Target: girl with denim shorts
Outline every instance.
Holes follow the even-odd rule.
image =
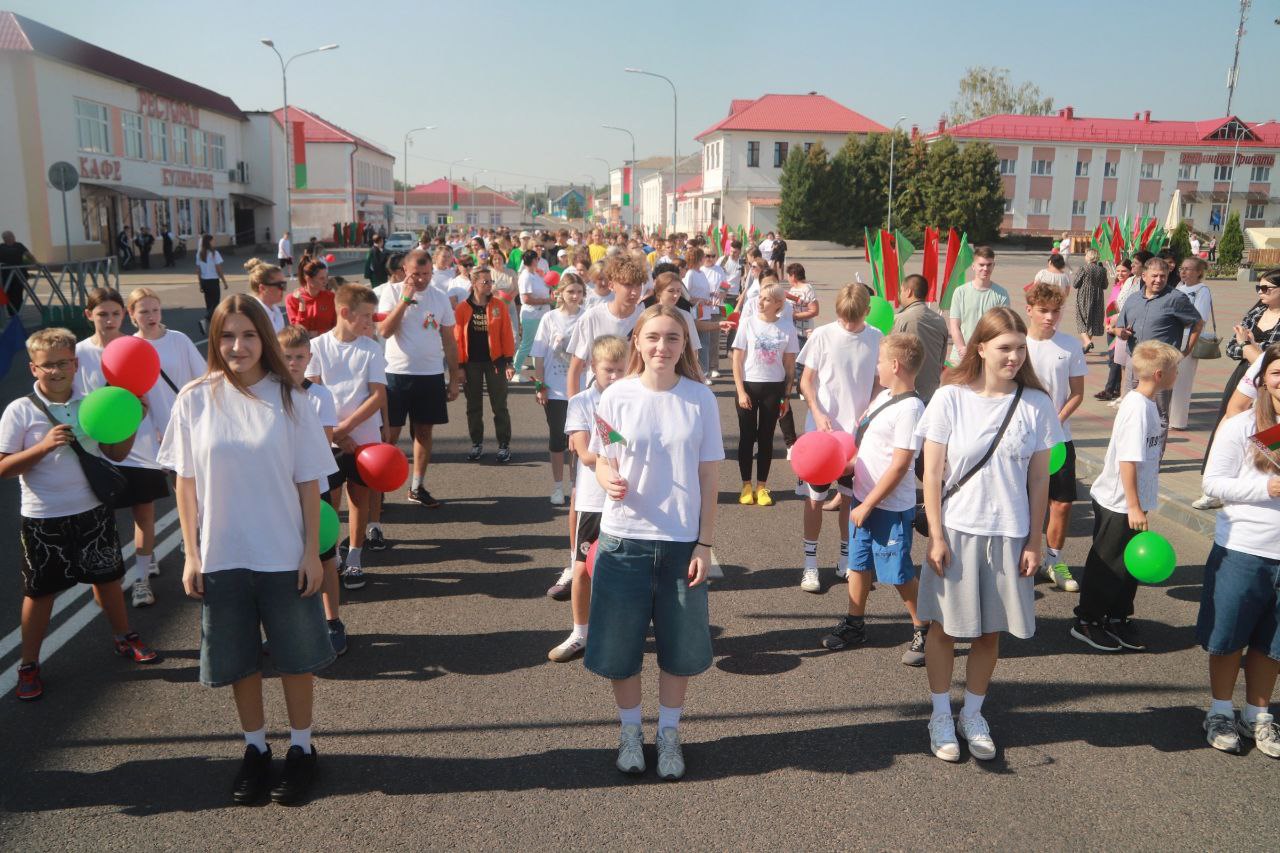
[[[712,663],[706,579],[716,510],[717,463],[724,459],[718,409],[713,392],[700,381],[686,322],[676,308],[657,305],[643,311],[634,329],[628,376],[612,384],[601,395],[590,449],[597,454],[596,475],[606,494],[594,569],[590,612],[591,638],[583,661],[588,670],[611,680],[621,722],[620,747],[616,765],[623,773],[640,774],[646,769],[642,749],[640,672],[646,635],[652,623],[659,667],[658,776],[673,781],[685,773],[678,728],[689,678],[705,671]]]
[[[313,673],[332,662],[335,656],[319,595],[324,576],[319,553],[320,485],[336,468],[316,411],[292,380],[265,310],[253,297],[238,294],[225,299],[211,317],[208,372],[178,395],[160,451],[161,464],[177,474],[177,501],[186,554],[183,583],[187,595],[202,601],[200,679],[207,686],[231,685],[247,748],[232,790],[235,803],[254,803],[268,787],[272,753],[267,745],[262,690],[262,631],[267,635],[274,669],[281,675],[292,740],[283,773],[270,791],[275,802],[296,803],[304,798],[315,775],[316,754],[311,745]]]
[[[1214,544],[1206,562],[1196,631],[1198,641],[1208,654],[1212,705],[1203,724],[1209,745],[1226,752],[1240,752],[1241,737],[1253,740],[1259,752],[1280,759],[1280,729],[1269,709],[1280,666],[1280,599],[1280,456],[1273,438],[1252,439],[1280,423],[1280,345],[1276,344],[1263,353],[1257,382],[1258,396],[1253,408],[1221,422],[1207,461],[1203,481],[1204,494],[1222,500],[1216,523]],[[1245,674],[1245,705],[1238,718],[1231,698],[1243,655]]]

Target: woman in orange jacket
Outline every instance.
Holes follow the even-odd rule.
[[[493,298],[493,276],[489,266],[479,266],[471,271],[471,289],[467,299],[460,301],[455,310],[456,323],[454,330],[459,356],[459,365],[463,371],[468,427],[473,446],[467,457],[469,461],[478,461],[483,453],[483,391],[487,385],[498,445],[497,461],[502,465],[510,461],[511,422],[507,404],[508,382],[514,374],[512,363],[515,347],[508,307],[504,300]]]

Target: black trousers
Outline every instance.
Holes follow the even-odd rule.
[[[213,312],[218,305],[221,299],[221,285],[219,279],[200,279],[200,289],[204,298],[206,311],[205,319],[210,320]]]
[[[1086,559],[1084,576],[1080,584],[1080,598],[1074,614],[1086,622],[1101,622],[1107,618],[1122,619],[1132,615],[1138,582],[1126,569],[1124,563],[1124,549],[1137,533],[1129,527],[1127,514],[1117,513],[1102,507],[1094,500],[1092,504],[1094,516],[1093,543]]]
[[[767,482],[773,457],[774,434],[785,389],[785,381],[773,382],[744,382],[744,388],[752,403],[752,408],[747,410],[737,407],[740,435],[738,447],[738,460],[741,478],[745,482],[751,481],[753,454],[755,458],[757,475],[756,481],[760,483]]]

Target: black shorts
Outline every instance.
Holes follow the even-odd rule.
[[[806,484],[809,490],[809,497],[813,500],[825,500],[827,497],[832,485],[831,483],[821,484]],[[838,493],[852,498],[853,492],[854,479],[852,474],[838,478],[836,484]]]
[[[395,428],[403,428],[407,419],[416,425],[436,425],[448,423],[447,390],[444,374],[426,375],[387,374],[387,400],[389,425]]]
[[[1048,490],[1050,500],[1063,503],[1073,503],[1077,500],[1076,465],[1076,452],[1072,441],[1065,442],[1066,454],[1064,465],[1055,473],[1050,475]]]
[[[548,448],[551,453],[557,453],[564,452],[568,446],[568,438],[565,432],[565,426],[567,415],[568,400],[548,399],[545,404],[544,411],[549,430],[549,439]]]
[[[336,448],[331,448],[335,462],[339,468],[338,472],[329,475],[328,487],[330,492],[340,488],[347,483],[353,483],[358,486],[366,486],[358,471],[354,455]]]
[[[170,492],[166,473],[163,470],[119,465],[117,467],[128,482],[128,488],[116,502],[116,509],[127,508],[142,504],[151,503],[169,496]]]
[[[600,535],[600,529],[602,513],[598,511],[578,511],[577,516],[577,523],[575,541],[575,562],[585,562],[591,545],[597,541]]]
[[[79,583],[102,583],[120,580],[125,571],[113,510],[101,505],[77,515],[39,519],[21,518],[20,541],[23,553],[22,575],[24,596],[34,598],[48,596],[70,588]]]

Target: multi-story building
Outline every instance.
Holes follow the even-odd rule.
[[[521,220],[522,206],[513,199],[486,186],[475,186],[462,182],[451,182],[443,177],[431,182],[414,186],[406,195],[396,194],[397,209],[396,218],[398,229],[406,221],[405,210],[407,210],[407,228],[412,231],[427,226],[451,225],[485,227],[517,226]]]
[[[670,158],[666,158],[665,167],[651,172],[639,180],[640,210],[639,222],[646,232],[653,232],[662,229],[672,230],[671,226],[675,202],[671,182]],[[685,184],[692,178],[701,174],[701,154],[692,154],[681,158],[677,166],[677,187]],[[681,228],[678,221],[674,230],[679,231]]]
[[[1230,213],[1238,211],[1244,228],[1274,225],[1280,218],[1280,203],[1276,188],[1275,159],[1280,147],[1280,124],[1273,120],[1252,124],[1233,116],[1197,121],[1154,120],[1148,110],[1123,119],[1081,117],[1069,106],[1049,116],[997,115],[950,127],[941,122],[929,139],[947,135],[959,142],[984,141],[995,147],[1006,198],[1003,231],[1007,233],[1051,235],[1092,230],[1103,217],[1155,216],[1164,222],[1177,190],[1180,202],[1177,216],[1202,233],[1221,231]]]
[[[671,157],[656,156],[642,159],[633,164],[629,163],[624,167],[613,168],[610,172],[610,190],[609,203],[611,208],[616,208],[617,218],[620,224],[627,226],[640,225],[645,221],[644,198],[640,190],[643,181],[655,174],[664,170],[670,173]],[[631,186],[629,194],[630,206],[624,206],[624,168],[631,168]]]
[[[689,209],[681,218],[680,230],[701,230],[711,224],[744,225],[765,231],[776,230],[782,165],[796,147],[806,151],[820,141],[831,156],[837,152],[850,134],[888,133],[886,127],[816,92],[800,95],[767,94],[757,99],[734,99],[727,116],[695,137],[702,145],[700,187],[686,182],[679,191],[687,196]]]

